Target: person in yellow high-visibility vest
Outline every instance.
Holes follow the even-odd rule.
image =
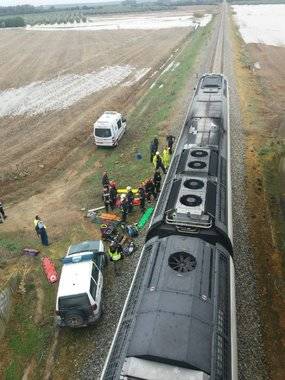
[[[169,147],[165,147],[162,153],[162,160],[164,165],[167,170],[170,164],[170,151]]]
[[[37,215],[34,220],[34,224],[35,230],[37,234],[41,239],[41,241],[44,246],[48,246],[49,245],[48,236],[46,231],[46,227],[43,222],[38,215]]]
[[[164,174],[166,174],[166,170],[164,166],[162,158],[159,153],[158,151],[157,151],[153,159],[153,163],[155,170],[159,170],[161,168]]]
[[[114,264],[114,271],[116,275],[119,275],[117,265],[120,260],[123,259],[122,250],[122,248],[120,244],[117,244],[114,242],[113,241],[110,245],[108,252],[110,259]]]

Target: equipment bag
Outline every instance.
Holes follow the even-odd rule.
[[[129,237],[137,237],[138,235],[138,230],[135,226],[127,225],[126,227],[126,231]]]

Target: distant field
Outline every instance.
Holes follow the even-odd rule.
[[[148,4],[139,4],[134,6],[128,5],[123,5],[119,3],[117,4],[110,4],[112,5],[105,4],[99,5],[91,9],[84,9],[76,10],[78,9],[64,10],[58,9],[54,11],[48,12],[44,12],[24,14],[17,14],[16,16],[22,17],[27,25],[44,24],[69,23],[78,22],[86,22],[89,16],[93,16],[105,14],[137,12],[148,12],[152,11],[173,10],[177,8],[171,5],[155,4],[156,3]],[[4,15],[0,17],[0,21],[11,17],[15,17],[15,15]]]

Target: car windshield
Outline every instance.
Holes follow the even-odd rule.
[[[88,297],[86,293],[82,294],[79,294],[71,296],[60,297],[58,301],[59,309],[63,309],[80,308],[85,308],[90,306],[90,302]]]
[[[108,128],[95,128],[95,136],[105,138],[111,137],[111,130]]]

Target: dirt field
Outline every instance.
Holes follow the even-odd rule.
[[[267,98],[269,109],[272,109],[272,115],[274,114],[271,125],[272,131],[275,135],[285,137],[285,113],[284,109],[285,97],[285,48],[283,47],[270,46],[261,44],[249,44],[248,48],[253,61],[255,62],[259,62],[261,68],[256,70],[256,74],[261,80],[261,82],[265,89],[271,96]]]
[[[103,110],[110,109],[126,112],[130,110],[140,89],[140,82],[133,86],[125,87],[118,85],[103,89],[82,99],[63,110],[53,110],[33,116],[25,114],[17,116],[0,118],[0,157],[1,196],[8,202],[17,199],[25,199],[24,205],[18,204],[17,209],[22,220],[21,211],[28,210],[27,220],[31,218],[35,211],[44,212],[44,207],[57,210],[66,200],[63,194],[77,187],[80,180],[77,170],[85,159],[78,147],[92,143],[89,139],[93,123]],[[51,32],[17,31],[0,31],[0,43],[1,57],[0,70],[2,74],[0,81],[1,90],[21,87],[34,82],[47,81],[69,74],[82,75],[98,71],[102,67],[125,67],[130,64],[135,69],[151,68],[146,77],[149,77],[162,66],[189,32],[189,28],[147,31]],[[19,225],[12,215],[15,214],[11,208],[10,218],[4,228],[18,229]],[[27,202],[27,194],[31,195],[43,190],[44,194],[34,196]],[[38,92],[39,99],[45,95],[45,88]],[[62,90],[72,94],[68,84]],[[103,79],[108,82],[112,78],[107,73]],[[52,90],[48,101],[52,102],[54,97]],[[124,78],[126,82],[130,77],[127,71]],[[55,87],[63,85],[58,81]],[[55,96],[60,96],[57,88]],[[71,181],[72,187],[65,185]],[[86,89],[78,87],[79,92]],[[57,181],[50,182],[55,176]],[[59,97],[59,101],[66,99],[66,98]],[[45,198],[45,206],[41,203]]]
[[[285,68],[283,63],[285,59],[285,48],[256,44],[243,45],[243,54],[237,67],[237,73],[239,80],[239,93],[242,107],[244,127],[247,135],[246,154],[246,179],[251,230],[251,240],[255,261],[255,266],[260,294],[260,310],[263,327],[262,331],[268,371],[272,379],[284,379],[284,363],[285,347],[284,342],[285,320],[284,287],[284,261],[282,243],[284,220],[280,211],[280,187],[282,183],[281,174],[278,170],[281,150],[285,132],[284,104],[285,96]]]

